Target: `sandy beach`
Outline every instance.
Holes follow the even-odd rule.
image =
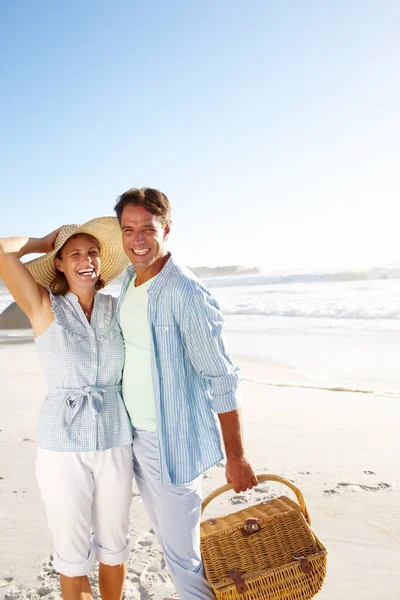
[[[243,369],[244,377],[242,388],[244,432],[247,451],[258,472],[278,473],[294,481],[304,493],[315,530],[328,549],[328,573],[325,585],[317,597],[323,600],[400,600],[400,458],[397,429],[400,415],[400,399],[370,394],[335,392],[296,386],[299,376],[284,366],[236,357]],[[7,600],[47,598],[51,600],[60,598],[57,578],[51,564],[51,543],[44,512],[34,475],[36,418],[46,387],[33,343],[0,344],[0,431],[0,532],[1,536],[0,595]],[[151,531],[138,493],[134,488],[131,521],[132,548],[125,594],[127,598],[160,600],[173,597],[173,588],[154,535]],[[213,502],[205,514],[219,515],[270,496],[290,493],[277,484],[263,484],[250,493],[238,495],[231,493]],[[204,495],[225,482],[223,464],[205,474],[203,489]],[[95,571],[91,580],[97,593]],[[285,381],[290,387],[275,386]]]

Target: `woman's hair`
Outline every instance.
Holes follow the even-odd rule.
[[[53,280],[50,285],[51,292],[55,295],[65,295],[69,290],[69,285],[66,278],[64,273],[60,271],[56,268],[56,274]],[[64,248],[66,244],[69,240],[79,238],[77,237],[85,236],[92,240],[97,247],[100,252],[101,248],[98,240],[94,236],[84,233],[78,233],[80,234],[73,235],[68,239],[58,251],[54,259],[58,259],[62,260],[62,253]],[[105,287],[105,284],[100,276],[96,282],[95,287],[97,291]]]

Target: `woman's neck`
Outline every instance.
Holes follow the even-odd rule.
[[[69,291],[75,295],[78,299],[80,305],[82,309],[85,314],[89,313],[92,309],[94,304],[94,300],[96,293],[96,289],[84,290],[80,289],[78,290],[69,288]]]

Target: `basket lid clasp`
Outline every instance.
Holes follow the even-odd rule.
[[[251,535],[260,531],[260,527],[258,524],[258,519],[256,518],[248,518],[245,523],[242,530],[241,529],[243,537],[247,537]]]
[[[304,573],[309,574],[312,570],[312,566],[308,559],[303,555],[301,553],[297,553],[293,555],[293,558],[298,561],[299,561],[301,568]]]
[[[228,572],[229,577],[232,578],[235,584],[237,590],[239,594],[243,594],[247,591],[247,587],[238,569],[233,569]]]

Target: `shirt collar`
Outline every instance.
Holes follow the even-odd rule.
[[[176,266],[176,264],[171,254],[170,254],[169,258],[165,265],[150,286],[148,290],[148,294],[158,294],[170,278]],[[136,271],[134,266],[132,264],[127,267],[127,272],[129,275],[128,281],[131,281]]]
[[[79,299],[77,295],[70,291],[69,291],[63,296],[67,299],[76,305],[80,305],[79,303]],[[94,296],[93,306],[96,303],[98,295],[97,291]]]
[[[78,302],[78,298],[75,294],[70,291],[69,291],[65,294],[65,298],[66,298],[75,304],[79,303]]]

